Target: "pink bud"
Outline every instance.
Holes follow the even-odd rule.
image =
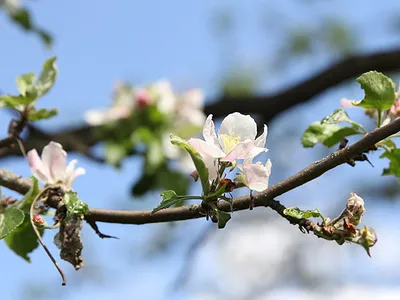
[[[150,93],[145,89],[137,89],[135,92],[135,97],[139,107],[143,109],[144,108],[148,106],[151,102],[151,100]]]
[[[392,106],[390,110],[390,115],[394,118],[396,118],[400,116],[400,97],[399,97]]]
[[[33,216],[33,218],[32,219],[34,224],[40,226],[45,224],[45,220],[40,216]]]

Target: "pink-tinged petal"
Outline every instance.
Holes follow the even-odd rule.
[[[215,144],[218,145],[218,140],[215,129],[215,125],[212,119],[213,115],[211,113],[207,118],[204,125],[203,130],[203,136],[206,142],[211,144]]]
[[[256,147],[260,147],[263,148],[265,146],[266,142],[267,135],[268,133],[268,129],[267,125],[264,125],[264,130],[262,134],[255,140],[255,145]]]
[[[222,120],[221,126],[219,130],[219,135],[224,134],[228,136],[239,137],[241,142],[247,139],[254,140],[256,136],[257,132],[257,126],[253,118],[249,115],[244,115],[236,112],[231,114],[230,114]]]
[[[67,153],[63,149],[61,144],[52,141],[48,145],[44,147],[42,154],[42,158],[44,166],[49,170],[49,173],[54,183],[56,183],[63,180],[65,176],[66,166],[66,161]]]
[[[340,106],[344,108],[354,108],[358,106],[354,105],[361,101],[348,99],[346,98],[342,98],[340,101]]]
[[[214,158],[220,158],[225,156],[225,153],[218,147],[213,144],[208,143],[200,139],[192,138],[187,142],[191,145],[191,146],[203,156],[210,156]]]
[[[236,160],[237,159],[244,159],[249,156],[249,154],[254,148],[254,141],[250,140],[248,140],[244,142],[239,144],[231,151],[225,157],[221,158],[221,161],[229,161],[231,162]]]
[[[27,155],[28,163],[30,167],[32,174],[39,180],[45,183],[52,183],[48,181],[50,181],[50,177],[47,171],[44,167],[43,163],[40,158],[36,150],[37,149],[33,149],[29,151]]]
[[[269,178],[271,171],[272,164],[270,160],[268,160],[265,166],[261,164],[257,164],[245,165],[243,167],[243,171],[247,181],[248,187],[252,190],[258,191],[259,192],[264,190],[268,188]]]

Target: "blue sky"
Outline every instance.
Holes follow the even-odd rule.
[[[250,4],[246,1],[59,1],[42,0],[27,2],[37,23],[51,32],[55,38],[55,45],[51,51],[47,50],[36,36],[22,32],[2,14],[0,20],[2,43],[0,50],[0,90],[9,93],[16,92],[15,77],[26,72],[38,72],[43,61],[54,54],[58,56],[59,76],[53,90],[40,102],[43,107],[58,107],[60,111],[58,118],[40,124],[44,130],[51,131],[81,123],[84,110],[108,105],[114,81],[120,79],[142,84],[166,77],[179,89],[194,87],[204,88],[208,96],[217,94],[220,75],[229,62],[237,62],[253,68],[260,64],[270,64],[280,40],[277,19],[295,24],[317,24],[326,16],[340,17],[353,27],[360,38],[357,48],[364,52],[383,49],[399,44],[399,36],[382,24],[400,5],[397,1],[387,1],[385,7],[378,2],[365,5],[365,1],[254,1]],[[98,224],[105,233],[118,236],[121,240],[100,240],[89,230],[84,230],[86,267],[78,272],[72,271],[69,265],[62,263],[70,282],[67,288],[60,288],[58,275],[41,248],[32,254],[32,263],[28,264],[8,250],[4,244],[0,244],[1,290],[6,293],[5,299],[24,298],[24,286],[36,286],[50,291],[42,299],[51,299],[59,292],[72,299],[108,299],[112,296],[121,299],[166,299],[188,297],[171,291],[171,285],[183,264],[182,255],[191,239],[195,239],[205,225],[203,220],[195,220],[177,228],[171,235],[174,245],[159,255],[145,256],[152,240],[165,231],[164,225],[130,226]],[[270,124],[269,149],[277,167],[282,167],[271,180],[277,182],[327,153],[324,149],[306,150],[300,148],[299,136],[308,123],[325,116],[336,107],[340,97],[361,98],[361,91],[353,84],[326,92],[307,106],[296,107]],[[128,160],[120,172],[108,167],[91,162],[80,156],[71,155],[87,170],[87,175],[78,179],[73,187],[90,206],[109,208],[152,208],[159,199],[156,192],[148,200],[134,202],[129,199],[129,185],[138,174],[135,170],[140,162],[135,159]],[[260,90],[275,90],[300,79],[332,61],[332,55],[318,53],[311,64],[309,59],[292,60],[284,69],[267,71],[261,81]],[[298,204],[295,199],[302,199],[311,192],[312,203],[300,200],[310,206],[317,205],[319,199],[315,194],[324,189],[343,188],[342,194],[349,194],[345,187],[354,176],[348,169],[333,171],[317,181],[282,198],[290,205]],[[221,8],[231,10],[237,21],[229,52],[224,52],[223,41],[217,39],[212,30],[212,13]],[[30,176],[27,164],[21,159],[11,159],[1,162],[1,166],[26,176]],[[379,220],[387,210],[387,203],[379,206],[373,203],[366,221]],[[374,180],[381,174],[380,162],[376,162],[377,167],[371,171],[367,165],[361,165],[356,172]],[[369,266],[363,258],[357,259],[362,268],[355,273],[366,279],[376,273],[376,266]],[[294,149],[291,155],[300,158],[289,164],[277,149]],[[0,111],[0,127],[5,129],[9,119],[6,113]],[[262,15],[268,16],[269,31],[262,28]],[[301,116],[301,124],[293,127],[293,114]],[[280,137],[292,131],[293,140],[280,141]],[[398,210],[398,204],[390,204],[390,209]],[[398,283],[399,276],[394,276],[391,283]],[[351,114],[360,117],[355,111]],[[390,283],[389,274],[386,281]]]

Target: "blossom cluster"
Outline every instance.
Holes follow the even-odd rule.
[[[92,126],[98,126],[108,124],[123,119],[135,117],[135,113],[142,112],[149,107],[155,107],[168,121],[168,126],[163,126],[164,133],[161,138],[161,142],[165,156],[170,159],[176,159],[181,167],[185,170],[192,168],[188,157],[183,155],[181,151],[170,144],[169,138],[170,132],[178,134],[184,138],[188,138],[193,133],[199,132],[205,120],[205,116],[203,112],[204,104],[204,95],[201,89],[190,89],[180,93],[176,93],[169,82],[165,80],[160,80],[143,87],[133,87],[118,81],[114,88],[112,105],[108,109],[102,110],[91,110],[85,113],[85,121]],[[132,127],[132,132],[136,129]]]
[[[200,153],[209,171],[209,179],[214,180],[221,178],[226,170],[231,171],[237,166],[240,171],[239,175],[234,179],[255,191],[261,191],[267,188],[272,165],[269,159],[265,165],[260,162],[253,163],[253,161],[260,153],[269,151],[265,148],[267,133],[267,126],[264,124],[264,131],[260,136],[256,138],[257,132],[257,127],[256,123],[252,117],[235,112],[224,118],[219,129],[217,134],[215,129],[215,125],[212,119],[212,115],[208,116],[203,128],[203,136],[204,140],[196,138],[191,138],[188,142],[196,151]]]

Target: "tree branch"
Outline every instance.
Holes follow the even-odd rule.
[[[315,96],[328,89],[372,69],[383,72],[390,72],[400,70],[400,49],[393,49],[369,54],[351,56],[331,65],[324,70],[315,74],[307,79],[287,89],[271,95],[264,95],[260,96],[254,95],[243,96],[232,98],[225,96],[219,97],[205,107],[205,114],[213,114],[215,118],[225,116],[232,112],[238,111],[245,114],[259,115],[264,123],[268,123],[275,117],[286,110],[298,104],[304,103],[310,100]],[[83,154],[96,161],[103,162],[101,158],[94,157],[90,152],[91,147],[102,141],[94,133],[94,128],[86,125],[81,127],[64,129],[56,133],[46,133],[35,127],[29,125],[29,132],[24,141],[24,145],[27,151],[35,147],[39,151],[52,140],[61,143],[66,151],[75,151]],[[0,158],[4,158],[10,156],[21,156],[19,149],[4,148],[6,149],[0,149]]]
[[[247,96],[231,98],[223,97],[214,102],[206,107],[205,111],[207,115],[212,114],[216,117],[222,117],[233,112],[238,111],[244,114],[258,114],[266,124],[279,114],[288,109],[298,104],[305,103],[315,96],[334,86],[370,70],[376,70],[382,72],[391,72],[400,70],[400,49],[392,49],[392,50],[348,57],[339,62],[333,64],[324,70],[315,74],[302,82],[284,90],[271,95],[257,96]],[[226,104],[229,100],[229,105]]]
[[[254,205],[257,207],[262,206],[269,207],[277,212],[283,217],[293,224],[297,224],[305,228],[309,228],[311,223],[291,218],[283,214],[284,206],[279,203],[275,198],[304,184],[320,176],[326,172],[340,165],[348,162],[348,160],[374,145],[378,142],[400,131],[400,118],[398,118],[391,123],[375,130],[368,134],[352,145],[344,148],[333,153],[321,160],[314,162],[299,172],[259,193],[254,196]],[[193,205],[174,208],[165,209],[153,214],[151,210],[143,211],[136,211],[114,210],[91,208],[89,214],[84,217],[88,222],[101,222],[125,224],[142,224],[164,222],[178,221],[205,217],[205,213],[201,205]],[[30,184],[25,181],[21,181],[21,177],[1,168],[0,171],[0,184],[6,187],[22,194],[26,193],[29,189]],[[233,210],[236,211],[248,209],[251,201],[250,196],[246,196],[233,199]],[[230,204],[221,200],[218,204],[219,209],[225,211],[231,211]]]

